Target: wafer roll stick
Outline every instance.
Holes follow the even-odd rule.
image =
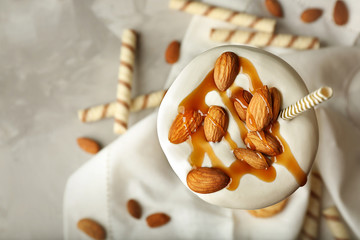
[[[169,7],[172,9],[183,11],[192,14],[205,16],[211,18],[220,20],[228,22],[238,26],[252,28],[264,32],[274,32],[276,21],[274,19],[259,17],[249,14],[235,11],[211,5],[201,2],[196,1],[180,0],[170,0]]]
[[[321,214],[321,205],[322,189],[323,183],[321,178],[318,172],[313,171],[311,175],[311,185],[310,196],[306,214],[304,220],[303,226],[300,235],[299,239],[304,240],[308,239],[310,240],[314,239],[318,239],[319,227],[320,220]]]
[[[284,109],[279,114],[282,119],[286,120],[290,120],[297,116],[298,115],[310,109],[327,100],[331,98],[333,94],[333,92],[332,88],[328,87],[323,87],[309,94],[295,103]]]
[[[341,216],[338,210],[335,206],[333,206],[323,210],[323,216],[325,217],[328,227],[329,227],[333,237],[336,239],[347,240],[351,238],[348,230],[345,224],[341,218]]]
[[[133,78],[133,74],[137,36],[135,31],[130,29],[125,29],[122,34],[122,43],[120,51],[120,60],[118,76],[118,80],[117,93],[116,95],[117,99],[117,103],[115,109],[115,113],[114,132],[118,134],[124,133],[127,129],[131,99],[131,91]]]
[[[99,105],[84,109],[78,110],[78,117],[80,121],[85,122],[91,122],[98,121],[102,119],[107,118],[114,117],[116,108],[117,101],[109,103]],[[159,106],[162,100],[165,95],[167,90],[163,90],[155,92],[139,96],[131,100],[130,111],[134,112],[142,110]]]
[[[273,46],[277,47],[299,49],[297,50],[314,49],[318,49],[320,46],[319,40],[315,37],[297,36],[292,35],[288,34],[281,34],[261,32],[254,32],[239,30],[234,30],[218,28],[212,28],[210,35],[210,39],[217,42],[226,42],[243,44],[247,44],[259,47]]]

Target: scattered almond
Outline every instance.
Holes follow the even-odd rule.
[[[170,221],[171,217],[164,213],[156,213],[149,215],[146,219],[146,221],[149,227],[154,228],[162,226],[166,224]]]
[[[263,87],[256,89],[256,91],[251,100],[248,107],[246,117],[246,124],[250,131],[262,131],[271,121],[273,116],[272,111],[272,106],[271,95],[267,86],[265,84]]]
[[[216,192],[224,188],[228,185],[230,181],[230,177],[224,172],[221,170],[217,168],[202,167],[200,168],[193,169],[188,173],[187,178],[187,183],[189,188],[193,191],[198,193],[205,194]]]
[[[333,12],[333,16],[334,22],[338,25],[344,25],[348,22],[349,14],[348,9],[344,1],[340,0],[336,1]]]
[[[281,4],[276,0],[265,0],[265,5],[270,14],[271,14],[276,17],[280,17],[279,18],[283,17],[283,13]]]
[[[238,148],[234,150],[234,154],[237,159],[245,161],[248,164],[252,167],[256,169],[266,169],[270,166],[269,162],[270,160],[265,157],[259,152],[254,151],[249,149]]]
[[[281,105],[281,94],[277,88],[273,87],[269,89],[271,90],[270,91],[272,102],[272,113],[273,111],[272,123],[276,122],[280,111]]]
[[[127,209],[128,211],[131,216],[137,219],[140,219],[142,214],[142,208],[138,201],[134,200],[135,199],[130,199],[127,203]]]
[[[310,8],[303,11],[303,13],[301,15],[301,20],[306,23],[311,23],[315,21],[322,16],[323,10],[318,8]]]
[[[219,58],[216,61],[214,69],[214,78],[215,84],[220,91],[224,91],[232,85],[240,69],[239,56],[232,52],[226,52],[222,54],[221,54]]]
[[[168,46],[165,52],[165,59],[167,63],[172,64],[176,63],[178,61],[180,54],[180,42],[176,41],[172,41]]]
[[[266,218],[271,217],[281,212],[285,207],[288,199],[285,199],[285,200],[265,208],[258,209],[254,210],[247,210],[249,211],[247,212],[256,217],[262,218]]]
[[[204,130],[205,136],[207,141],[212,142],[217,142],[221,141],[227,130],[228,120],[228,116],[226,112],[222,107],[216,106],[211,106],[208,111],[207,115],[204,120]]]
[[[270,156],[274,156],[279,155],[282,151],[282,147],[278,140],[271,134],[270,133],[260,132],[248,132],[244,141],[246,145],[246,146],[252,150],[254,150]]]
[[[185,112],[183,113],[179,113],[175,119],[170,129],[168,137],[170,142],[176,144],[182,143],[182,142],[186,141],[189,136],[197,130],[197,129],[201,124],[203,120],[203,118],[201,114],[197,111],[193,110],[185,110]]]
[[[88,138],[82,137],[77,139],[77,142],[80,148],[87,152],[91,154],[95,154],[99,152],[100,148],[100,146],[95,140]]]
[[[234,99],[234,106],[237,113],[240,119],[245,122],[246,120],[246,115],[248,106],[252,98],[252,94],[249,92],[245,90],[241,90]]]
[[[93,239],[98,240],[102,240],[106,238],[106,232],[104,228],[98,223],[95,221],[91,219],[85,218],[86,219],[82,219],[77,223],[77,227],[86,234]]]

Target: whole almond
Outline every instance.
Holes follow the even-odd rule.
[[[98,240],[102,240],[106,238],[106,232],[105,230],[100,224],[93,220],[88,218],[84,218],[79,221],[78,220],[77,227],[86,234],[93,239]]]
[[[230,177],[224,172],[221,170],[217,168],[201,167],[202,168],[197,168],[190,171],[187,176],[187,184],[189,188],[193,191],[197,193],[206,194],[215,192],[219,191],[224,188],[228,185],[230,181]]]
[[[204,120],[204,130],[205,136],[207,141],[212,142],[217,142],[221,141],[227,130],[228,120],[228,116],[226,112],[222,107],[216,106],[211,106],[208,111],[207,115]]]
[[[280,111],[281,105],[281,94],[277,88],[273,87],[268,91],[270,91],[272,102],[272,113],[273,111],[272,123],[276,122]]]
[[[94,140],[89,138],[81,137],[82,138],[77,138],[77,142],[80,148],[87,152],[91,154],[95,154],[99,152],[100,148],[100,145]]]
[[[127,203],[127,209],[128,211],[131,216],[137,219],[140,219],[142,214],[142,208],[138,201],[134,200],[135,199],[130,199]]]
[[[349,14],[348,9],[344,1],[341,0],[337,0],[339,1],[336,1],[333,12],[333,16],[334,22],[338,25],[344,25],[348,22]]]
[[[249,149],[238,148],[234,150],[234,154],[237,159],[245,161],[248,164],[252,167],[256,169],[266,169],[270,166],[269,162],[270,160],[265,157],[259,152],[254,151]]]
[[[159,212],[160,213],[156,213],[149,215],[146,219],[146,221],[149,227],[154,228],[162,226],[166,224],[170,221],[171,218],[167,214]]]
[[[185,110],[185,112],[183,113],[179,113],[172,124],[171,128],[170,129],[168,137],[170,142],[176,144],[182,143],[182,142],[186,141],[191,134],[194,133],[201,124],[203,120],[203,118],[201,114],[197,111],[193,110]]]
[[[248,128],[252,131],[262,131],[271,121],[273,116],[272,111],[272,104],[271,95],[267,86],[265,84],[263,87],[256,89],[256,91],[251,100],[248,107],[246,117],[246,124]]]
[[[282,147],[278,140],[271,134],[270,133],[260,132],[248,132],[244,141],[246,145],[246,146],[252,150],[255,150],[262,153],[270,156],[274,156],[279,155],[282,151]]]
[[[168,46],[165,52],[165,59],[167,63],[172,64],[177,62],[179,58],[180,54],[180,42],[176,41],[172,41]]]
[[[215,84],[220,91],[224,91],[232,85],[240,69],[239,56],[232,52],[226,52],[222,54],[221,55],[216,61],[214,69],[214,80]]]
[[[270,14],[271,14],[276,17],[280,17],[279,18],[283,17],[283,13],[281,5],[277,0],[265,0],[265,5]]]
[[[234,104],[235,109],[240,119],[245,122],[246,120],[246,115],[248,106],[252,98],[252,94],[249,92],[245,90],[240,90],[238,94],[233,98],[234,100],[233,104]]]
[[[304,10],[302,14],[301,15],[301,20],[306,23],[311,23],[315,21],[322,16],[323,10],[318,8],[310,8],[305,10]]]

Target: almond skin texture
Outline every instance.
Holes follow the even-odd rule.
[[[246,120],[247,109],[250,102],[252,98],[252,94],[249,92],[245,90],[241,90],[237,96],[235,98],[233,103],[236,111],[240,119],[245,122]]]
[[[127,203],[127,209],[128,211],[131,216],[137,219],[140,219],[142,214],[142,208],[138,201],[134,200],[135,199],[130,199]]]
[[[285,207],[288,199],[285,199],[285,200],[265,208],[253,210],[247,210],[249,211],[247,212],[256,217],[262,218],[266,218],[271,217],[281,212]]]
[[[187,110],[183,113],[179,113],[175,119],[170,129],[168,137],[170,142],[176,144],[182,143],[182,142],[186,141],[191,134],[194,133],[201,124],[203,120],[203,118],[201,114],[197,111],[193,110]]]
[[[270,91],[272,102],[272,113],[273,111],[272,123],[276,122],[280,111],[281,105],[281,94],[277,88],[273,87],[269,89],[271,90]]]
[[[249,132],[244,140],[244,141],[246,145],[249,149],[257,151],[270,156],[274,156],[279,155],[282,151],[282,147],[278,140],[271,134],[270,133],[260,132]]]
[[[204,120],[204,130],[205,136],[207,141],[212,142],[217,142],[221,141],[227,130],[228,120],[228,116],[226,112],[222,107],[216,106],[211,106],[208,111],[207,115]]]
[[[91,154],[95,154],[99,152],[100,148],[99,144],[94,140],[89,138],[82,137],[77,139],[77,142],[80,148],[84,150],[86,152]]]
[[[165,59],[167,63],[172,64],[176,63],[178,61],[180,54],[180,42],[176,41],[172,41],[168,46],[165,52]]]
[[[303,13],[301,15],[301,20],[306,23],[311,23],[315,21],[322,16],[323,10],[318,8],[310,8],[303,11]]]
[[[270,14],[271,14],[276,17],[280,17],[279,18],[283,17],[283,13],[281,4],[276,0],[265,0],[265,5]]]
[[[230,177],[224,172],[221,170],[217,168],[201,167],[202,168],[197,168],[190,171],[187,176],[187,183],[189,188],[196,193],[207,194],[211,193],[216,192],[224,188],[228,185],[230,181]]]
[[[252,167],[256,169],[266,169],[270,166],[269,161],[269,160],[260,153],[249,149],[238,148],[234,150],[234,154],[237,159],[244,161]]]
[[[86,219],[82,219],[78,222],[77,227],[86,234],[93,239],[98,240],[102,240],[106,238],[106,232],[104,228],[98,223],[95,221],[91,219],[85,218]]]
[[[146,219],[146,221],[149,227],[154,228],[162,226],[166,224],[170,221],[171,217],[164,213],[156,213],[149,215]]]
[[[348,9],[344,1],[340,0],[338,0],[335,4],[334,8],[333,15],[334,22],[338,25],[344,25],[348,22],[349,14]]]
[[[271,122],[272,118],[272,104],[271,95],[269,91],[267,86],[266,85],[262,87],[257,89],[250,102],[247,111],[246,120],[246,124],[250,131],[261,131]]]
[[[221,55],[216,61],[214,69],[214,78],[215,84],[220,91],[224,91],[231,86],[240,70],[239,56],[232,52],[226,52],[222,54]]]

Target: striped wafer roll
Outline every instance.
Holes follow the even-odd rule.
[[[298,115],[308,110],[329,99],[332,97],[333,92],[332,88],[328,87],[323,87],[309,94],[295,103],[282,110],[279,115],[282,119],[286,120],[290,120],[297,116]]]
[[[131,101],[131,90],[133,78],[133,74],[135,55],[136,45],[137,39],[137,35],[135,31],[130,29],[125,29],[122,34],[122,43],[120,51],[120,61],[118,75],[118,80],[117,93],[116,95],[117,99],[117,103],[115,109],[115,113],[114,132],[118,134],[124,133],[127,129],[127,126]]]
[[[274,19],[259,17],[249,14],[235,11],[211,5],[201,2],[196,1],[180,0],[170,0],[169,7],[172,9],[183,11],[191,14],[198,15],[202,15],[211,18],[228,22],[242,27],[246,27],[255,29],[259,31],[268,32],[274,32],[276,21]]]
[[[319,227],[320,220],[321,214],[321,205],[322,189],[323,183],[321,178],[318,172],[313,171],[311,175],[311,185],[310,196],[308,205],[302,229],[300,233],[299,239],[304,240],[308,239],[310,240],[314,239],[318,239]]]
[[[78,110],[78,117],[80,121],[85,122],[91,122],[98,121],[102,119],[107,118],[114,117],[117,101],[109,103],[103,104],[84,109]],[[167,90],[163,90],[155,92],[139,96],[131,100],[130,111],[134,112],[142,110],[159,106]]]
[[[323,215],[325,218],[328,226],[334,238],[334,239],[341,240],[347,240],[351,238],[348,230],[345,224],[341,218],[341,216],[338,210],[335,206],[323,210]]]
[[[291,48],[299,50],[312,49],[318,49],[320,46],[319,40],[314,37],[300,36],[296,36],[288,34],[281,34],[261,32],[254,32],[239,30],[234,30],[218,28],[211,29],[210,38],[211,40],[219,42],[226,42],[242,44],[246,44],[255,46],[260,47],[272,46],[286,48]]]

